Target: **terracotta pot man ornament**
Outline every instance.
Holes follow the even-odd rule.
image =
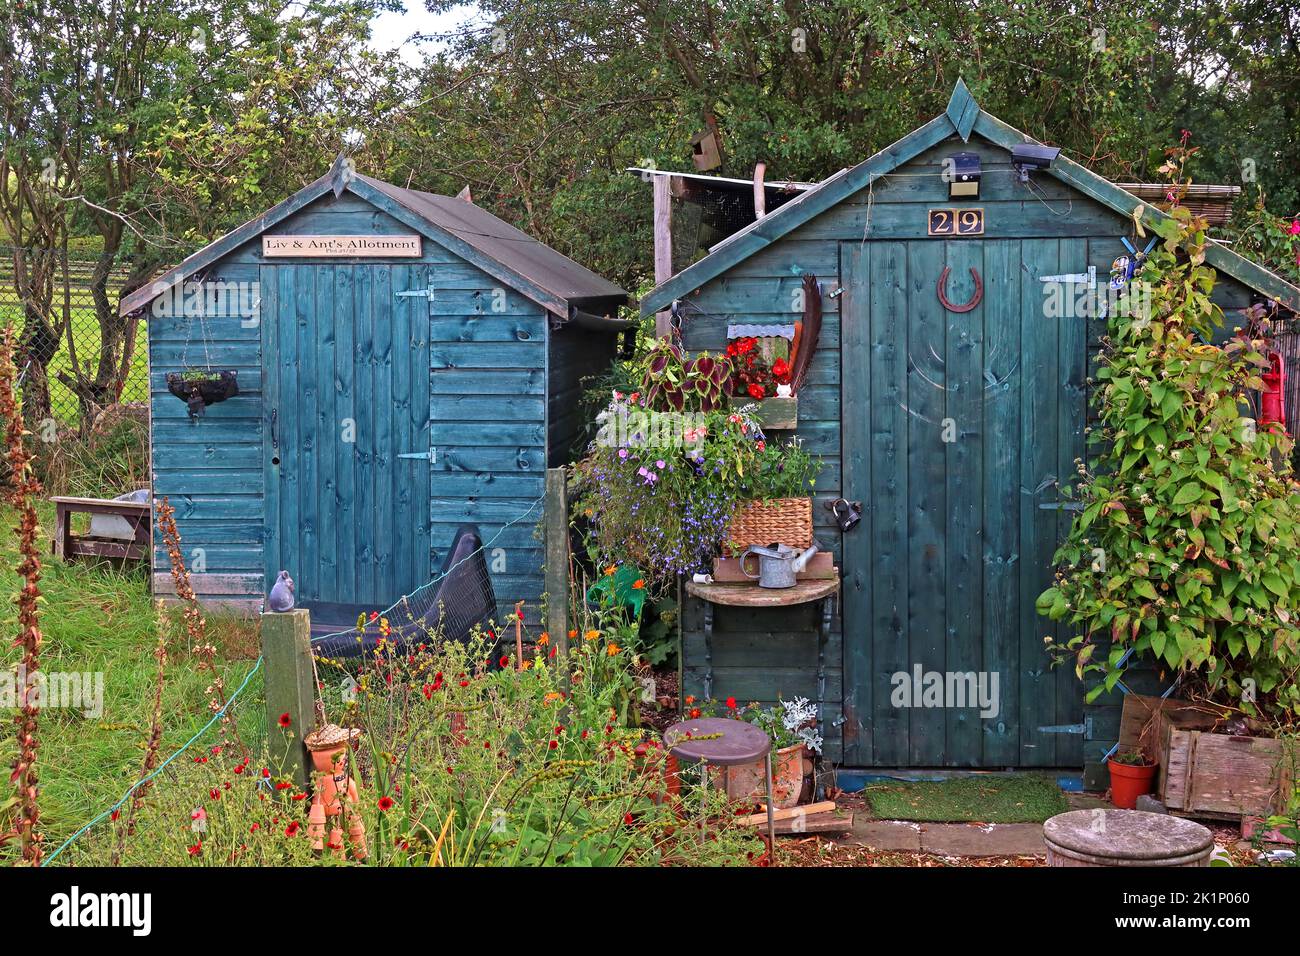
[[[328,724],[306,735],[304,742],[309,750],[317,780],[308,817],[308,833],[314,850],[321,851],[327,846],[338,855],[343,851],[343,820],[339,818],[346,813],[349,841],[354,859],[365,860],[368,855],[365,828],[360,814],[357,784],[345,767],[345,758],[349,744],[360,736],[360,728],[345,729],[333,724]]]

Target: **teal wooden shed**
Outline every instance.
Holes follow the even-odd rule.
[[[406,189],[356,173],[341,159],[329,173],[123,299],[121,311],[148,316],[153,495],[172,504],[199,600],[256,612],[280,568],[295,578],[298,602],[384,608],[428,582],[461,524],[476,524],[487,546],[485,557],[500,607],[538,603],[542,592],[542,544],[534,532],[541,519],[545,468],[566,462],[582,427],[578,400],[583,376],[608,365],[629,322],[612,318],[628,298],[620,288],[468,201]],[[239,392],[196,415],[168,390],[167,373],[234,371]],[[173,593],[167,555],[156,540],[153,584],[159,595]]]
[[[1117,737],[1119,693],[1084,708],[1084,690],[1069,669],[1049,669],[1043,639],[1055,626],[1035,613],[1034,599],[1050,581],[1053,552],[1072,518],[1060,491],[1085,453],[1089,385],[1103,320],[1046,308],[1048,286],[1106,287],[1114,262],[1148,240],[1136,237],[1133,214],[1163,215],[1134,195],[1048,149],[982,110],[959,80],[945,112],[858,165],[832,176],[716,245],[706,256],[660,284],[640,304],[645,315],[672,311],[689,351],[722,349],[730,326],[790,323],[806,273],[820,282],[825,320],[809,376],[798,397],[797,435],[826,461],[814,504],[818,542],[834,551],[842,582],[818,682],[817,607],[713,608],[711,641],[705,642],[705,608],[688,600],[682,614],[683,694],[701,694],[708,674],[714,696],[764,701],[825,694],[826,756],[853,768],[1094,768]],[[1300,310],[1300,290],[1218,243],[1206,255],[1220,275],[1214,298],[1227,310],[1267,298]],[[981,707],[974,700],[904,701],[930,674],[975,692],[972,680],[997,678],[997,706]],[[862,504],[862,522],[843,534],[826,505],[839,497]],[[978,173],[978,190],[956,184],[964,170]]]

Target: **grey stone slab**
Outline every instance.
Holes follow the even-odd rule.
[[[978,857],[988,856],[1046,855],[1041,824],[1029,823],[1007,824],[954,824],[928,823],[921,826],[920,847],[923,852],[945,855]]]

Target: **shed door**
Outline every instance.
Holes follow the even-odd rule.
[[[398,296],[399,292],[429,288],[427,265],[296,264],[261,267],[266,417],[266,486],[265,533],[268,585],[281,567],[295,579],[297,600],[384,608],[427,581],[430,575],[429,516],[430,492],[428,299],[418,296]]]
[[[846,242],[841,247],[844,495],[865,505],[864,521],[844,537],[845,762],[861,766],[966,767],[1078,766],[1082,763],[1080,736],[1039,729],[1081,722],[1082,691],[1071,669],[1049,669],[1042,639],[1054,626],[1034,612],[1035,597],[1050,582],[1052,555],[1073,513],[1059,507],[1058,479],[1068,483],[1084,450],[1087,320],[1047,316],[1042,276],[1087,271],[1087,240]],[[974,295],[973,266],[983,281],[983,300],[969,312],[951,312],[941,304],[935,285],[948,265],[947,299],[960,306]]]

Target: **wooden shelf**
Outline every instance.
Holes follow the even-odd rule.
[[[778,430],[797,428],[798,420],[798,396],[784,397],[772,397],[756,401],[746,396],[733,396],[729,399],[734,410],[747,405],[758,405],[757,417],[759,422],[765,429]]]
[[[798,605],[822,600],[837,593],[840,588],[839,573],[837,568],[833,578],[798,581],[793,587],[780,589],[764,588],[752,583],[716,583],[704,584],[689,581],[686,586],[688,594],[714,604],[741,607],[778,607]]]

